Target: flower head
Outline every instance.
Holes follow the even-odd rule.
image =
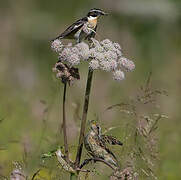
[[[56,52],[60,52],[62,50],[63,46],[62,42],[59,40],[57,39],[53,41],[51,45],[52,50]]]
[[[99,66],[99,61],[98,61],[94,59],[90,61],[89,64],[89,68],[93,70],[99,69],[100,65]]]
[[[112,70],[112,68],[109,61],[101,61],[100,64],[100,69],[108,72]]]
[[[87,44],[83,42],[79,43],[76,45],[76,47],[78,51],[78,53],[81,59],[84,60],[88,60],[90,55],[89,47],[88,44]]]
[[[89,63],[89,68],[93,70],[97,70],[99,69],[105,71],[114,73],[113,74],[113,79],[119,81],[124,79],[125,75],[123,71],[131,71],[135,68],[135,64],[130,60],[129,60],[122,55],[122,50],[119,44],[111,41],[108,39],[103,40],[99,42],[99,41],[91,37],[92,43],[90,46],[87,43],[83,42],[74,45],[71,43],[65,46],[58,40],[55,40],[52,44],[52,46],[53,50],[59,53],[59,60],[67,64],[69,68],[79,64],[81,61],[86,61],[90,60]],[[62,72],[58,72],[57,76],[62,78]],[[85,27],[83,28],[87,28],[89,27]],[[65,75],[65,71],[63,74]]]
[[[124,72],[120,70],[117,70],[113,72],[113,79],[119,81],[123,80],[125,77]]]
[[[134,70],[135,66],[135,64],[133,63],[134,62],[124,57],[121,57],[120,60],[120,65],[124,68],[126,69],[124,70],[130,71]]]
[[[71,54],[67,60],[68,64],[72,65],[70,66],[78,65],[80,63],[80,59],[78,55],[79,54],[72,53],[74,54]]]
[[[116,50],[113,44],[109,39],[104,39],[106,40],[101,41],[101,44],[106,51],[111,50],[111,51]]]

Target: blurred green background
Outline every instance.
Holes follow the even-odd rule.
[[[140,86],[144,84],[148,76],[149,72],[152,72],[152,84],[157,89],[163,89],[168,92],[168,96],[160,98],[160,111],[169,116],[169,119],[165,119],[159,123],[159,157],[157,175],[159,179],[164,179],[172,180],[181,179],[181,112],[181,69],[181,0],[102,0],[98,1],[94,0],[72,0],[66,1],[28,0],[8,0],[1,1],[0,12],[0,174],[8,177],[13,167],[12,161],[23,161],[26,167],[26,171],[31,174],[39,168],[40,164],[40,155],[44,152],[51,150],[59,144],[63,144],[63,139],[59,132],[61,117],[61,102],[63,86],[56,79],[51,69],[57,60],[56,54],[51,51],[49,40],[55,37],[74,21],[83,16],[85,16],[89,9],[94,7],[103,9],[111,14],[109,17],[101,18],[99,22],[97,37],[100,40],[108,38],[115,42],[119,42],[122,47],[124,55],[136,63],[136,69],[131,73],[126,74],[126,79],[120,83],[116,82],[111,79],[111,74],[102,72],[95,72],[93,82],[88,120],[98,118],[104,127],[115,126],[122,126],[119,112],[112,111],[108,112],[103,111],[109,106],[118,103],[123,100],[126,100],[135,95]],[[87,70],[87,64],[80,64],[80,70],[81,80],[68,89],[68,100],[67,104],[68,110],[68,122],[69,142],[71,146],[72,155],[75,152],[78,139],[79,125],[80,121],[78,119],[82,111],[82,106]],[[118,129],[112,134],[119,134],[120,129]],[[53,168],[56,164],[56,161],[51,162]]]

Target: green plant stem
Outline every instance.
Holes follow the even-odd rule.
[[[86,123],[87,116],[89,103],[89,99],[91,88],[92,81],[93,71],[89,69],[87,78],[87,82],[85,95],[84,102],[83,112],[81,122],[81,127],[79,139],[79,142],[76,156],[75,165],[78,168],[79,167],[82,151],[84,138]]]
[[[70,180],[77,180],[78,178],[78,176],[76,174],[70,173]]]
[[[63,125],[62,123],[63,129],[64,143],[65,153],[67,162],[69,162],[69,155],[68,146],[67,135],[67,131],[66,126],[67,128],[66,123],[66,112],[65,108],[66,110],[65,106],[66,100],[66,95],[67,83],[64,83],[64,87],[63,100]]]

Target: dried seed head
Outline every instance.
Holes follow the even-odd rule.
[[[55,64],[55,67],[53,68],[54,72],[58,73],[56,75],[56,77],[59,79],[61,79],[62,83],[69,83],[69,85],[73,83],[74,80],[79,79],[80,79],[78,68],[70,67],[66,64],[63,63],[59,61]]]

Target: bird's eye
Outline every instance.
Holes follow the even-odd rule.
[[[90,14],[90,16],[95,17],[97,17],[97,13],[93,12]]]
[[[96,17],[97,17],[97,14],[94,14],[91,16]]]

